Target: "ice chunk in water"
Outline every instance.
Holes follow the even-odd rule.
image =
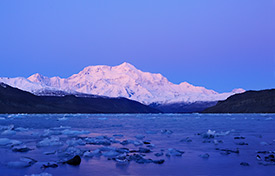
[[[207,153],[199,155],[201,158],[207,159],[211,156]]]
[[[0,126],[0,131],[7,130],[12,130],[14,127],[14,125],[9,125],[7,126]]]
[[[77,139],[73,138],[74,139],[67,140],[66,143],[70,146],[82,145],[86,145],[86,142],[81,139]]]
[[[48,129],[44,130],[44,133],[41,135],[44,137],[55,135],[59,135],[63,134],[59,131],[55,131]]]
[[[1,133],[3,135],[15,135],[17,133],[13,130],[6,130]]]
[[[115,157],[121,154],[113,150],[110,151],[106,152],[103,153],[103,156],[108,157]]]
[[[91,132],[87,131],[83,131],[85,130],[79,131],[66,129],[62,131],[62,134],[66,135],[75,136],[79,135],[88,134]]]
[[[69,120],[67,119],[69,118],[64,117],[56,119],[59,121]]]
[[[14,130],[20,132],[24,132],[30,130],[28,128],[18,127],[19,128],[15,128]]]
[[[145,136],[143,135],[136,135],[135,138],[140,139],[140,140],[145,138]]]
[[[10,161],[12,162],[8,162],[7,165],[8,167],[17,168],[23,168],[31,166],[29,163],[22,161]]]
[[[37,147],[41,147],[52,146],[60,146],[64,144],[60,141],[59,142],[59,137],[52,137],[50,138],[46,138],[41,141],[37,143]]]
[[[65,154],[74,156],[77,155],[82,155],[83,153],[79,148],[73,147],[68,147],[65,152]]]
[[[167,157],[172,156],[183,156],[181,155],[185,152],[172,148],[169,148],[167,154],[166,152],[166,156],[169,156]]]
[[[94,153],[89,151],[85,151],[87,152],[84,152],[83,157],[88,157],[92,158],[94,155]]]
[[[85,157],[89,157],[98,156],[102,155],[102,153],[100,149],[97,149],[91,152],[89,151],[87,151],[82,155]]]
[[[0,138],[0,146],[13,145],[18,145],[22,143],[21,141],[8,139],[9,138]]]
[[[26,176],[51,176],[53,175],[48,173],[42,172],[44,173],[37,174],[25,175]]]
[[[8,168],[9,167],[16,168],[23,168],[28,167],[32,165],[37,162],[37,161],[31,158],[26,157],[22,157],[21,159],[20,157],[20,161],[12,161],[7,163]]]
[[[48,151],[43,153],[45,155],[52,155],[56,153],[56,151]]]
[[[29,148],[25,145],[22,146],[16,146],[12,148],[12,151],[15,152],[27,152],[31,150],[33,150]]]
[[[206,133],[202,134],[203,139],[204,138],[208,138],[207,139],[218,137],[221,136],[225,136],[229,134],[230,134],[231,131],[219,132],[217,132],[213,130],[213,131],[209,129]]]

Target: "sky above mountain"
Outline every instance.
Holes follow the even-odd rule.
[[[39,1],[1,0],[0,5],[0,62],[0,77],[7,77],[28,76],[38,72],[48,77],[56,76],[67,77],[78,72],[88,65],[118,65],[124,62],[129,62],[141,70],[156,73],[160,73],[174,83],[178,83],[186,81],[192,84],[206,87],[219,92],[230,91],[238,86],[247,90],[252,89],[262,89],[275,87],[275,24],[274,20],[275,12],[275,5],[273,0],[260,1],[256,0],[242,0],[222,1],[218,0],[206,1],[113,1]]]

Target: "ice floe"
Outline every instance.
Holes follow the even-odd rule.
[[[53,137],[43,139],[43,140],[37,143],[37,147],[41,147],[54,146],[60,146],[64,144],[60,141],[59,137],[55,136],[51,136]]]
[[[0,146],[2,146],[13,145],[11,146],[22,144],[22,142],[17,140],[14,140],[6,138],[0,138]]]
[[[7,166],[13,168],[22,168],[29,167],[35,163],[37,162],[37,161],[31,158],[27,157],[23,157],[18,161],[11,161],[7,163]]]
[[[24,175],[27,176],[51,176],[53,175],[45,172],[38,174]]]
[[[81,131],[73,130],[66,129],[62,131],[62,134],[72,136],[76,136],[85,134],[89,134],[91,132],[82,130]]]

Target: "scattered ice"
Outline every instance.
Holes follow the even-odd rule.
[[[98,118],[98,120],[107,120],[107,118],[105,117],[102,117]]]
[[[167,154],[166,152],[166,156],[169,156],[167,157],[172,156],[183,156],[181,155],[185,152],[172,148],[169,148]]]
[[[89,151],[85,151],[87,152],[84,152],[83,157],[87,157],[92,158],[94,155],[94,153]]]
[[[82,145],[86,145],[86,142],[81,139],[77,139],[73,138],[74,139],[70,139],[66,141],[67,145],[71,146]]]
[[[58,164],[55,162],[45,162],[47,163],[43,163],[41,168],[45,169],[46,168],[54,168],[58,167]]]
[[[7,126],[0,126],[0,131],[6,130],[10,130],[14,129],[14,125],[9,125]]]
[[[143,153],[150,153],[151,151],[151,150],[146,148],[140,147],[138,151],[138,152]]]
[[[163,156],[163,152],[159,152],[161,153],[155,153],[155,156],[158,157]]]
[[[180,140],[180,142],[185,142],[189,143],[192,142],[192,139],[188,138],[190,137],[185,137],[187,138]]]
[[[27,176],[51,176],[53,175],[45,172],[38,174],[24,175]]]
[[[137,135],[134,137],[140,140],[144,139],[146,137],[143,135]]]
[[[3,135],[15,135],[17,133],[13,130],[6,130],[1,133]]]
[[[9,139],[7,138],[0,138],[0,146],[12,145],[15,146],[13,145],[18,145],[22,143],[21,141]]]
[[[161,134],[164,134],[169,135],[173,133],[173,131],[165,129],[166,130],[161,130]]]
[[[43,153],[45,155],[52,155],[56,153],[56,151],[48,151]]]
[[[120,153],[117,152],[113,150],[107,152],[105,152],[102,154],[103,156],[108,157],[115,157],[119,155]]]
[[[13,152],[27,152],[33,149],[28,148],[26,145],[21,145],[23,146],[14,146],[12,149]]]
[[[99,136],[94,138],[88,137],[84,139],[87,144],[100,145],[104,145],[106,146],[111,145],[111,142],[109,138],[105,136]]]
[[[264,142],[260,142],[260,145],[265,146],[270,145],[268,143],[263,141]]]
[[[228,149],[224,149],[216,148],[216,150],[220,150],[221,152],[221,154],[226,155],[230,155],[228,154],[234,153],[239,154],[240,152],[238,148],[235,150]]]
[[[201,134],[203,138],[211,139],[212,138],[223,136],[229,135],[231,131],[219,132],[217,132],[213,130],[213,131],[209,129],[206,133],[200,134],[200,136]]]
[[[143,145],[143,142],[134,140],[125,140],[123,141],[119,144],[125,145],[132,144],[136,146],[140,146]]]
[[[13,129],[18,132],[25,132],[30,130],[27,128],[20,127]]]
[[[66,129],[62,131],[62,134],[72,136],[82,135],[84,134],[88,134],[91,132],[82,130],[81,131],[73,130]]]
[[[59,137],[55,137],[51,136],[53,137],[43,139],[43,140],[37,143],[37,147],[41,147],[54,146],[60,146],[64,144],[60,141]]]
[[[43,131],[45,132],[41,135],[44,137],[48,137],[54,135],[61,135],[62,133],[62,132],[54,130],[47,129]]]
[[[257,154],[256,159],[259,161],[263,160],[262,159],[259,154],[258,156]]]
[[[27,157],[23,157],[19,159],[21,160],[19,161],[11,161],[7,163],[8,168],[9,167],[16,168],[23,168],[28,167],[32,165],[37,162],[37,161],[31,158]]]
[[[61,126],[52,128],[50,129],[54,130],[59,130],[70,129],[72,127],[68,126]]]
[[[68,147],[65,151],[64,153],[67,155],[72,155],[73,156],[78,155],[82,155],[83,154],[83,150],[82,152],[81,149],[74,147]]]
[[[199,155],[201,158],[207,159],[211,156],[207,153]]]
[[[65,116],[61,118],[56,119],[59,121],[64,121],[69,119],[67,118]]]

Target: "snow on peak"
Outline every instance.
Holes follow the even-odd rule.
[[[30,92],[36,92],[34,91],[42,89],[45,87],[43,86],[39,83],[35,83],[25,78],[21,77],[13,78],[9,78],[1,77],[0,80],[0,82],[2,82],[10,86],[15,87],[19,89],[24,90]]]
[[[129,63],[125,62],[123,62],[123,63],[117,66],[115,66],[116,68],[128,70],[136,70],[136,67]]]
[[[245,92],[245,90],[241,88],[235,88],[237,89],[233,89],[232,92],[233,93],[241,93]]]
[[[50,78],[37,73],[29,77],[28,79],[24,78],[10,78],[13,80],[6,80],[9,78],[0,78],[0,81],[12,86],[31,92],[44,92],[40,90],[55,90],[64,91],[72,93],[79,92],[81,93],[99,95],[113,97],[125,97],[145,104],[156,103],[194,102],[197,101],[212,101],[223,100],[232,94],[244,91],[243,89],[237,89],[227,93],[222,93],[220,94],[212,90],[207,89],[203,87],[195,86],[185,82],[178,84],[174,84],[170,82],[162,75],[158,73],[154,73],[144,72],[138,69],[134,66],[126,62],[125,62],[117,66],[110,66],[102,65],[85,67],[82,71],[67,78],[53,77]]]
[[[41,83],[44,82],[42,83],[46,82],[49,82],[49,78],[42,75],[38,73],[37,73],[35,74],[34,74],[27,78],[29,80],[33,82]]]

